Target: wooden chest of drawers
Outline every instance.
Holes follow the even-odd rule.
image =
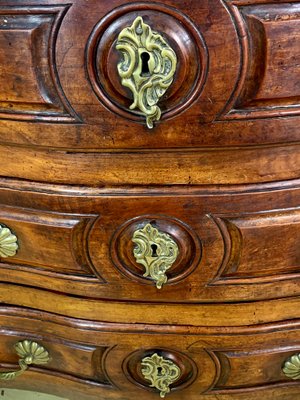
[[[122,0],[2,0],[0,5],[0,369],[1,386],[27,389],[60,395],[71,400],[113,399],[118,400],[172,398],[176,400],[251,399],[294,400],[300,397],[300,308],[300,150],[300,1],[275,0],[180,0],[129,2]]]

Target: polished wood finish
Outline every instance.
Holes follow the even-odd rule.
[[[300,294],[299,281],[299,245],[298,240],[300,219],[298,183],[294,182],[285,188],[267,185],[255,189],[246,187],[237,191],[235,187],[221,188],[212,194],[210,189],[191,188],[99,189],[85,190],[81,188],[58,187],[30,184],[22,188],[16,181],[0,181],[0,195],[3,202],[14,204],[14,207],[3,206],[0,212],[0,222],[10,227],[19,238],[20,248],[16,256],[3,260],[0,272],[1,280],[34,286],[85,297],[179,303],[245,301],[291,297]],[[169,282],[159,292],[152,281],[143,277],[143,267],[134,259],[132,238],[135,230],[151,221],[156,226],[173,237],[179,247],[179,257],[168,272]]]
[[[204,150],[160,151],[128,151],[124,153],[98,152],[83,152],[61,151],[9,146],[0,146],[0,152],[6,155],[0,161],[0,168],[6,175],[17,178],[45,182],[92,186],[125,185],[172,185],[177,184],[182,185],[241,184],[291,180],[299,178],[300,150],[299,145],[294,145],[256,148],[248,147],[243,149],[233,148]]]
[[[166,398],[200,400],[257,400],[296,400],[300,395],[299,381],[288,378],[282,371],[285,361],[300,351],[299,331],[300,259],[300,168],[299,135],[300,111],[299,61],[300,51],[300,0],[176,0],[135,2],[96,0],[3,0],[0,6],[0,225],[9,228],[19,241],[17,255],[0,259],[0,370],[16,370],[18,359],[13,346],[19,340],[33,340],[46,347],[52,358],[46,366],[30,366],[24,375],[11,382],[1,381],[1,386],[48,392],[73,400],[159,398],[159,392],[149,386],[141,371],[143,358],[156,354],[174,362],[182,371]],[[121,83],[117,67],[121,57],[115,46],[119,33],[138,17],[162,35],[175,51],[178,61],[173,83],[159,102],[163,117],[152,130],[147,129],[143,115],[129,108],[133,96]],[[170,236],[178,248],[178,256],[167,273],[168,281],[159,290],[134,257],[134,233],[149,224]]]
[[[292,398],[293,393],[297,393],[297,383],[290,380],[282,373],[282,366],[287,358],[299,350],[299,321],[247,327],[219,328],[210,329],[203,327],[186,326],[176,331],[170,326],[138,324],[92,323],[82,320],[63,317],[17,308],[0,308],[0,323],[6,327],[1,333],[1,368],[14,368],[17,358],[13,351],[6,351],[7,347],[29,334],[49,350],[53,358],[47,366],[32,367],[17,382],[7,384],[8,387],[36,387],[47,391],[49,384],[52,392],[73,399],[80,398],[87,399],[103,398],[107,399],[126,398],[137,398],[154,399],[157,395],[155,390],[147,388],[147,383],[139,372],[139,364],[143,358],[155,350],[166,356],[171,355],[173,360],[181,367],[182,373],[181,379],[173,387],[174,391],[169,395],[177,399],[212,399],[218,396],[227,400],[233,395],[240,399],[248,398],[254,399],[258,394],[268,399]],[[77,392],[71,393],[67,386],[72,384]],[[48,383],[44,382],[45,373],[52,378]],[[39,381],[40,386],[36,386],[35,380]],[[130,335],[125,333],[130,329]],[[282,397],[286,393],[289,397]]]
[[[183,2],[179,0],[165,1],[163,6],[148,0],[139,5],[126,4],[123,0],[104,1],[92,0],[69,0],[70,7],[61,7],[61,0],[47,0],[32,2],[27,0],[5,1],[1,3],[1,27],[0,34],[2,47],[1,65],[5,65],[2,80],[9,89],[2,94],[6,113],[0,128],[2,143],[42,146],[69,149],[177,148],[184,147],[257,145],[295,142],[298,138],[299,111],[297,107],[299,94],[297,65],[293,58],[297,59],[297,25],[299,21],[299,1],[251,1],[191,0]],[[153,135],[141,124],[142,119],[135,115],[131,115],[137,122],[108,111],[94,93],[87,70],[94,61],[89,55],[87,46],[94,28],[100,23],[104,26],[119,19],[122,30],[122,17],[128,13],[152,13],[151,9],[159,13],[159,23],[154,23],[155,28],[163,31],[169,17],[176,19],[191,36],[189,44],[197,43],[199,55],[205,47],[209,55],[209,66],[201,93],[194,99],[190,108],[158,124]],[[61,99],[77,123],[57,124],[39,124],[49,117],[43,113],[44,102],[36,104],[36,112],[25,106],[27,102],[37,101],[37,96],[48,99],[46,83],[35,73],[43,68],[38,66],[41,59],[52,71],[51,89],[56,99]],[[268,95],[267,107],[253,106],[258,118],[247,120],[250,111],[245,110],[243,117],[228,123],[227,117],[240,101],[240,93],[249,82],[256,85],[255,91],[261,90],[261,97]],[[37,27],[42,18],[49,18],[44,30],[57,29],[58,33],[37,42],[35,52],[32,42],[40,32],[36,29],[36,35],[25,33],[28,37],[26,45],[22,46],[18,43],[19,31],[31,32],[33,20]],[[24,66],[18,84],[21,91],[14,107],[16,93],[13,89],[16,78],[15,63],[8,64],[7,50],[12,57],[20,56],[20,47]],[[261,65],[268,64],[260,71],[259,80],[249,64],[249,59]],[[110,67],[113,82],[118,81],[115,66],[118,60],[116,55]],[[42,46],[49,46],[48,60],[41,54]],[[19,18],[25,26],[17,29],[12,22]],[[20,114],[32,121],[27,124],[20,124]],[[105,92],[106,101],[117,101],[110,94]],[[195,65],[198,61],[193,54],[187,54]],[[117,27],[113,32],[112,42],[118,34]],[[276,44],[282,47],[281,53],[275,51]],[[275,58],[277,67],[273,66],[273,58],[268,57],[268,53]],[[54,115],[58,123],[64,116]],[[168,113],[169,104],[166,99],[165,109]],[[293,43],[286,43],[292,35]],[[268,26],[266,33],[261,28]],[[250,27],[246,23],[254,20]],[[252,58],[252,51],[258,53]],[[180,90],[176,96],[180,98]],[[279,86],[286,89],[278,90]]]

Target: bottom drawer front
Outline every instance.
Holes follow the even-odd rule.
[[[50,361],[41,365],[32,363],[25,372],[14,380],[1,380],[2,387],[16,387],[47,392],[65,397],[71,400],[80,398],[89,400],[102,398],[124,400],[142,397],[149,400],[162,397],[193,400],[218,398],[228,400],[234,394],[236,399],[243,399],[247,393],[247,399],[256,399],[263,393],[263,399],[289,399],[291,394],[300,393],[300,382],[297,378],[298,359],[294,358],[300,353],[300,323],[291,322],[249,327],[207,328],[181,326],[101,323],[62,317],[32,310],[9,308],[1,308],[0,313],[0,362],[1,372],[18,370],[19,355],[15,352],[15,344],[26,339],[42,345],[49,354]]]

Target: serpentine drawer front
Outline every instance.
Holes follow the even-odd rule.
[[[212,198],[206,191],[177,189],[177,195],[172,189],[153,193],[127,190],[126,195],[112,191],[92,190],[66,196],[62,191],[56,193],[57,205],[53,205],[50,186],[43,194],[36,186],[26,193],[12,192],[9,188],[1,187],[0,194],[4,202],[5,198],[18,202],[18,208],[3,204],[0,210],[0,224],[5,232],[10,228],[12,232],[11,241],[6,238],[16,254],[1,259],[0,277],[2,281],[37,287],[86,297],[155,302],[215,302],[272,299],[295,296],[300,293],[298,277],[299,273],[300,248],[298,239],[300,223],[299,191],[293,188],[237,192],[233,189],[230,193],[219,190]],[[284,208],[288,198],[289,208]],[[32,210],[32,204],[40,207]],[[230,203],[226,201],[230,195]],[[280,236],[285,240],[277,240]]]
[[[0,379],[4,379],[8,370],[18,370],[19,361],[31,357],[31,362],[25,372],[0,381],[8,387],[30,387],[30,382],[37,382],[42,390],[58,392],[70,399],[113,399],[122,394],[123,398],[143,398],[147,399],[172,398],[210,399],[214,396],[226,397],[233,396],[238,399],[244,399],[243,392],[247,392],[248,399],[257,399],[258,394],[265,399],[271,399],[276,391],[284,397],[287,387],[292,395],[297,387],[300,373],[299,360],[300,347],[299,334],[299,323],[274,324],[240,328],[233,327],[229,334],[225,328],[210,329],[178,326],[178,333],[174,332],[171,326],[162,328],[158,325],[145,325],[145,330],[138,324],[125,324],[121,327],[116,324],[106,323],[95,323],[85,320],[75,319],[19,308],[2,308],[0,310],[0,319],[2,328],[0,345],[1,357],[0,363],[1,367]],[[68,391],[68,385],[74,388],[74,392]]]
[[[0,0],[0,386],[44,392],[72,400],[126,400],[170,398],[176,400],[297,400],[300,396],[300,283],[300,0],[142,0]]]

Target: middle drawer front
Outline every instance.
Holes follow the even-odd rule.
[[[4,189],[0,190],[1,205],[0,214],[0,280],[87,297],[118,300],[132,300],[162,302],[218,302],[272,299],[300,295],[300,225],[299,190],[292,188],[280,189],[261,188],[257,190],[200,191],[195,189],[149,190],[106,191],[88,190],[75,194],[64,191],[60,186],[54,194],[46,187],[41,187],[40,191],[25,190],[21,192]]]
[[[76,399],[75,394],[85,400],[101,398],[112,399],[142,398],[155,400],[160,398],[160,393],[165,393],[170,399],[209,399],[218,396],[227,400],[233,395],[240,399],[239,395],[248,393],[250,399],[258,399],[260,392],[263,399],[272,399],[275,392],[280,400],[281,387],[292,394],[296,388],[299,394],[299,380],[295,379],[295,371],[300,374],[299,362],[300,358],[299,322],[240,328],[232,328],[229,334],[227,327],[213,329],[189,327],[177,327],[152,325],[95,323],[84,320],[71,319],[24,309],[8,309],[0,308],[0,321],[2,328],[0,336],[0,373],[18,370],[18,361],[25,356],[15,352],[16,344],[30,342],[34,360],[23,374],[12,379],[0,382],[7,386],[32,388],[37,380],[41,389],[47,392],[53,385],[60,390],[59,394],[70,399]],[[32,341],[43,347],[48,354],[45,363],[38,363],[41,353],[36,351]],[[159,386],[157,378],[162,376],[167,377]]]

